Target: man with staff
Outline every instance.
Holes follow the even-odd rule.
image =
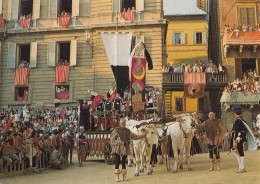
[[[209,171],[213,171],[214,169],[214,165],[215,161],[217,161],[216,168],[217,166],[217,171],[220,171],[220,169],[219,165],[221,161],[219,150],[223,142],[224,136],[224,135],[226,131],[219,120],[215,118],[215,116],[214,112],[210,112],[208,116],[210,118],[204,122],[198,125],[195,125],[198,131],[202,131],[205,130],[205,134],[206,138],[205,141],[208,147],[209,153],[210,168]],[[200,122],[198,118],[196,118],[199,122]]]

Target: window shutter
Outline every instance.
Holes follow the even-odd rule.
[[[16,58],[16,43],[9,43],[8,46],[8,57],[7,68],[11,68],[13,69],[15,68]]]
[[[57,18],[57,3],[58,5],[57,0],[49,0],[49,17],[53,18]]]
[[[193,35],[193,44],[196,44],[196,32],[194,32]]]
[[[76,66],[77,62],[77,40],[71,40],[70,47],[70,66]]]
[[[255,27],[254,20],[255,20],[254,15],[254,8],[247,8],[247,24],[251,26],[253,29]]]
[[[74,17],[79,16],[79,0],[72,0],[72,16]]]
[[[3,4],[2,0],[0,0],[0,15],[2,12]]]
[[[117,13],[116,12],[117,9],[120,14],[121,11],[121,7],[120,9],[121,5],[120,7],[121,3],[120,4],[121,0],[112,0],[112,9],[113,13]]]
[[[172,41],[172,45],[176,44],[175,43],[175,33],[172,33],[171,36],[172,36],[171,41]]]
[[[50,66],[55,66],[56,60],[56,42],[49,42],[48,45],[48,61],[47,65]]]
[[[181,35],[181,44],[185,44],[186,42],[185,37],[185,33],[182,32]]]
[[[36,68],[37,64],[37,42],[32,42],[30,48],[30,68]]]
[[[207,43],[207,36],[206,32],[202,32],[202,43],[205,44]]]
[[[19,4],[19,0],[12,0],[11,9],[11,20],[18,20],[18,16]]]
[[[39,19],[40,17],[40,0],[33,0],[33,19]]]
[[[246,8],[241,8],[240,11],[241,27],[244,23],[246,26],[247,22],[246,11]]]
[[[136,10],[137,12],[144,11],[144,0],[136,0]]]

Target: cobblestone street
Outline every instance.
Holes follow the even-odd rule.
[[[189,183],[194,184],[222,184],[226,183],[247,184],[260,184],[260,150],[251,152],[246,152],[246,166],[247,172],[239,174],[233,172],[237,167],[238,165],[234,154],[227,155],[227,152],[222,153],[222,158],[221,171],[208,172],[209,163],[208,165],[208,155],[204,154],[196,155],[191,158],[193,171],[189,172],[185,167],[176,174],[166,171],[166,165],[155,165],[153,175],[149,176],[142,172],[139,177],[134,177],[135,168],[128,168],[128,184],[134,183],[143,184],[162,183],[166,184],[170,183],[187,184]],[[44,171],[39,174],[31,174],[7,178],[0,179],[1,184],[27,184],[31,183],[44,184],[101,184],[114,183],[114,176],[113,172],[114,166],[105,164],[103,160],[99,159],[98,160],[88,159],[88,161],[84,163],[84,167],[77,167],[76,162],[75,162],[74,166],[66,168],[63,170],[48,170]],[[171,159],[171,169],[173,166],[173,162]],[[73,160],[77,160],[75,156]],[[120,179],[122,180],[122,175]]]

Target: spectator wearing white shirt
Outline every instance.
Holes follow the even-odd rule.
[[[192,70],[193,72],[197,72],[197,63],[195,61],[193,68],[192,66]]]

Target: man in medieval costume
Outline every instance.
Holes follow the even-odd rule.
[[[232,107],[232,112],[234,112],[235,120],[232,130],[232,137],[230,146],[232,151],[234,152],[239,164],[239,166],[237,170],[234,172],[238,173],[242,173],[246,172],[245,165],[245,158],[243,145],[246,140],[248,143],[248,150],[251,151],[256,150],[257,147],[255,139],[253,134],[250,128],[247,124],[245,120],[242,115],[243,110],[242,109],[240,105],[236,104]]]
[[[80,131],[81,132],[77,133],[76,138],[76,142],[78,151],[78,155],[79,167],[83,167],[83,163],[85,151],[85,143],[87,140],[87,136],[85,132],[84,134],[84,126],[80,126]]]
[[[119,176],[120,172],[119,167],[120,161],[120,157],[122,157],[122,167],[123,181],[127,181],[126,176],[127,172],[126,167],[126,157],[131,154],[130,147],[131,140],[135,140],[144,138],[147,134],[148,133],[147,130],[142,129],[143,135],[137,135],[133,133],[127,128],[125,127],[126,125],[126,120],[122,118],[121,118],[119,123],[119,127],[115,128],[111,134],[111,142],[113,146],[112,148],[112,152],[111,153],[115,155],[116,160],[115,169],[116,180],[118,183],[119,179]]]
[[[215,118],[215,116],[214,112],[210,112],[208,116],[210,118],[203,123],[198,125],[196,125],[196,127],[198,131],[202,131],[205,130],[205,134],[206,138],[205,141],[208,146],[209,154],[210,167],[209,171],[213,171],[214,169],[214,164],[216,160],[217,162],[216,167],[217,171],[220,171],[220,169],[219,165],[221,161],[219,150],[220,149],[223,142],[224,136],[224,135],[226,131],[219,120]]]

